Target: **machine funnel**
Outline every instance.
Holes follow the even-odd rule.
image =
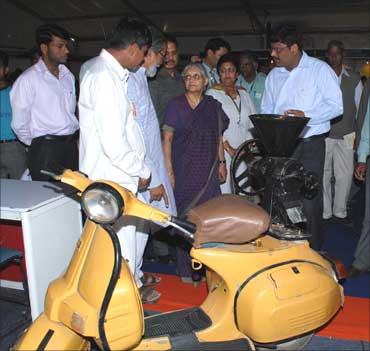
[[[310,119],[306,117],[296,117],[273,114],[256,114],[250,116],[250,119],[254,125],[259,137],[261,140],[266,150],[268,156],[279,157],[290,157],[295,149],[298,137]]]

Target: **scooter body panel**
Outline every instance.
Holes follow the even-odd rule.
[[[343,290],[336,280],[330,263],[310,248],[306,241],[298,242],[281,241],[268,236],[264,236],[254,242],[244,245],[227,245],[215,248],[192,249],[191,254],[196,261],[206,265],[211,270],[208,274],[208,281],[209,294],[202,305],[204,310],[214,322],[209,330],[199,331],[199,337],[210,340],[222,334],[225,330],[229,331],[235,329],[259,343],[274,343],[312,331],[319,328],[331,319],[343,303]]]
[[[341,305],[341,293],[332,277],[320,266],[311,263],[293,260],[288,263],[272,268],[264,270],[252,277],[243,284],[239,291],[235,301],[235,319],[239,329],[254,341],[260,343],[274,343],[316,330],[332,318]],[[248,311],[247,315],[244,311]]]
[[[103,345],[101,330],[99,329],[102,305],[106,294],[114,263],[114,248],[111,240],[106,230],[90,221],[86,221],[84,233],[77,246],[70,264],[65,273],[59,278],[50,284],[47,294],[45,305],[45,314],[52,320],[61,322],[78,333],[86,337],[92,337],[98,345]],[[106,341],[111,349],[127,349],[137,344],[140,340],[144,330],[143,311],[138,290],[126,261],[122,260],[120,273],[114,288],[103,323]]]
[[[89,350],[89,342],[84,338],[65,326],[61,323],[51,321],[43,314],[41,314],[24,333],[17,343],[13,348],[15,350],[23,350],[27,351],[32,350],[48,350],[52,351],[59,350]]]

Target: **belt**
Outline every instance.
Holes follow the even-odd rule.
[[[321,134],[318,135],[314,135],[306,138],[300,138],[298,139],[298,143],[305,143],[319,139],[325,139],[329,134],[329,132]]]
[[[46,135],[35,138],[32,140],[48,140],[66,142],[70,142],[76,140],[78,136],[78,132],[77,130],[74,134],[68,135]]]
[[[0,143],[9,143],[17,141],[18,140],[15,139],[11,140],[0,140]]]

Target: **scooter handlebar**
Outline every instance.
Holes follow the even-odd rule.
[[[171,222],[172,222],[178,225],[183,228],[190,233],[193,234],[197,231],[197,228],[195,224],[188,221],[185,221],[177,217],[173,216],[171,218]]]

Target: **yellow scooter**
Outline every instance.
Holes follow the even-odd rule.
[[[44,311],[23,334],[13,349],[18,350],[90,350],[93,344],[103,350],[251,350],[256,348],[299,349],[313,332],[328,322],[336,313],[343,303],[343,292],[331,263],[309,248],[307,241],[289,241],[279,240],[265,234],[269,228],[270,220],[268,214],[261,208],[236,195],[226,195],[213,199],[189,212],[188,222],[180,220],[139,201],[132,193],[109,180],[92,182],[81,173],[68,170],[53,177],[78,189],[82,207],[88,218],[70,263],[64,274],[49,285],[45,301]],[[116,234],[111,226],[123,214],[174,226],[194,242],[191,254],[194,267],[200,269],[204,264],[207,274],[208,296],[200,307],[192,308],[145,317],[138,290],[127,263],[121,256],[120,245]]]

